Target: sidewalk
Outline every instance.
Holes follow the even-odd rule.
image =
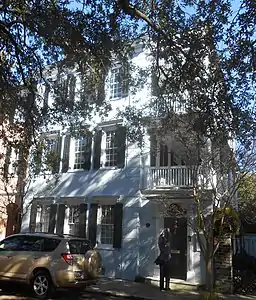
[[[200,299],[199,292],[195,292],[186,290],[182,291],[172,291],[168,292],[164,291],[162,292],[155,286],[149,284],[115,279],[102,279],[97,285],[91,286],[86,289],[88,292],[97,293],[101,293],[106,295],[119,296],[124,298],[142,300],[196,300]],[[221,299],[237,300],[241,299],[248,300],[256,300],[256,296],[250,296],[228,295],[221,295]]]

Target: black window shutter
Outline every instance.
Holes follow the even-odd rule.
[[[49,96],[50,92],[50,85],[47,83],[46,82],[45,90],[43,98],[43,114],[47,114],[46,113],[48,109]]]
[[[86,216],[87,208],[87,204],[83,203],[81,203],[79,207],[79,236],[82,237],[86,237]]]
[[[175,166],[178,165],[177,158],[177,157],[174,151],[172,149],[171,151],[171,166]]]
[[[35,232],[36,227],[36,223],[37,209],[37,205],[34,201],[31,206],[30,215],[29,230],[29,232]]]
[[[90,209],[89,216],[89,220],[88,224],[89,228],[89,239],[94,247],[96,245],[97,229],[97,215],[98,205],[96,204],[91,204]]]
[[[150,165],[151,167],[155,167],[156,165],[157,147],[157,143],[156,134],[151,134],[150,139]]]
[[[96,132],[94,138],[94,144],[93,163],[93,167],[94,169],[98,169],[100,168],[101,158],[101,147],[102,135],[102,131],[100,130]]]
[[[56,155],[56,161],[54,163],[53,170],[53,174],[59,173],[60,169],[61,154],[62,142],[62,137],[59,133],[57,140]]]
[[[160,145],[160,164],[161,168],[163,166],[168,166],[168,156],[169,158],[168,146],[162,143]]]
[[[69,102],[70,108],[72,108],[75,101],[75,95],[76,81],[76,77],[73,75],[71,75],[69,85]]]
[[[65,204],[60,204],[58,207],[57,217],[56,226],[56,233],[59,234],[63,234],[63,230],[64,224],[65,214],[66,208]]]
[[[156,72],[156,68],[154,67],[152,68],[151,79],[151,95],[154,96],[158,97],[159,95],[160,90],[159,83],[158,72]]]
[[[51,204],[50,207],[50,212],[49,223],[48,232],[50,233],[54,233],[56,222],[57,206],[57,204]]]
[[[69,73],[66,79],[63,79],[61,86],[61,91],[63,98],[63,99],[66,103],[68,96],[68,92],[70,79],[70,75]]]
[[[122,235],[123,211],[123,204],[121,203],[116,203],[114,207],[114,231],[113,244],[113,248],[117,248],[120,249],[122,245]]]
[[[42,167],[43,148],[43,144],[41,140],[36,146],[35,153],[34,151],[33,157],[34,171],[35,175],[36,175],[40,174]]]
[[[91,166],[91,156],[92,150],[91,152],[92,142],[92,135],[89,131],[86,136],[86,140],[85,155],[84,169],[86,170],[90,170]]]
[[[122,126],[120,126],[119,128],[118,126],[116,133],[117,151],[117,167],[122,168],[124,167],[125,163],[125,158],[126,140],[126,127]]]
[[[64,143],[64,147],[62,163],[62,173],[64,173],[68,171],[69,167],[69,157],[70,145],[70,141],[71,137],[70,134],[68,134],[65,136]]]
[[[10,177],[9,171],[9,167],[11,162],[11,158],[12,148],[10,144],[8,144],[6,148],[5,159],[3,169],[3,175],[4,179],[7,179],[8,180],[9,175]]]

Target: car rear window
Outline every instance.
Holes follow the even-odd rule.
[[[90,241],[86,240],[69,240],[69,245],[70,253],[73,254],[85,254],[87,251],[92,249],[92,247]]]

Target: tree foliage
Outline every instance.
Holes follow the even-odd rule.
[[[146,35],[145,43],[151,54],[149,67],[137,74],[146,74],[153,73],[152,80],[147,80],[152,86],[152,97],[141,107],[128,107],[122,115],[128,124],[131,139],[140,139],[148,129],[163,136],[171,130],[173,135],[178,142],[177,147],[184,146],[183,156],[198,166],[203,162],[205,167],[200,170],[219,171],[218,175],[227,174],[231,169],[236,171],[247,170],[247,158],[255,138],[255,38],[256,8],[254,0],[242,0],[238,3],[233,0],[153,0],[149,1],[139,0],[96,1],[40,0],[5,0],[0,5],[0,97],[1,125],[5,121],[8,125],[24,129],[22,139],[17,143],[22,159],[22,174],[26,174],[29,150],[37,142],[35,138],[39,129],[51,123],[76,123],[90,121],[95,112],[104,115],[110,108],[105,98],[105,78],[114,60],[123,60],[127,58],[130,42],[142,35]],[[229,190],[221,190],[221,198],[214,184],[214,203],[212,208],[214,212],[210,217],[204,213],[203,198],[200,186],[194,185],[194,198],[197,204],[197,216],[213,229],[215,212],[223,225],[226,215],[226,211],[238,187],[237,180]],[[240,150],[236,153],[239,160],[239,170],[233,156],[228,152],[226,164],[217,165],[222,148],[230,137],[236,138]],[[51,107],[45,105],[44,98],[36,92],[40,82],[46,86],[45,94],[52,91],[55,102]],[[208,245],[208,259],[212,259],[217,248],[210,247],[213,240],[213,232],[204,227],[205,235]],[[74,89],[74,78],[64,75],[73,68],[82,82],[79,92]],[[23,193],[26,177],[20,176],[16,188]],[[7,135],[8,131],[2,129],[1,137],[8,147],[11,140]],[[213,146],[211,151],[200,151],[207,148],[209,138]],[[79,93],[78,101],[72,101],[74,93]],[[206,174],[202,173],[201,178],[211,178]],[[220,202],[222,211],[221,218],[219,208]]]
[[[254,24],[256,20],[255,13],[255,4],[251,1],[244,1],[238,2],[230,0],[220,1],[153,1],[149,3],[145,1],[120,1],[125,12],[134,17],[142,19],[149,28],[148,31],[151,49],[154,55],[154,59],[152,68],[156,70],[159,94],[156,101],[165,109],[164,114],[168,116],[174,105],[174,99],[178,99],[178,102],[184,102],[184,92],[186,92],[186,99],[191,109],[198,109],[201,128],[212,135],[219,131],[227,134],[231,131],[236,134],[236,137],[249,147],[255,134],[255,111],[255,43]]]
[[[99,95],[90,101],[84,97],[79,97],[84,101],[76,106],[82,110],[84,116],[90,113],[95,107],[103,109],[104,99],[102,87],[108,67],[111,63],[112,54],[122,55],[124,43],[127,44],[138,35],[136,22],[129,20],[129,26],[127,18],[118,7],[114,1],[89,1],[84,4],[80,1],[38,1],[28,1],[24,0],[14,1],[4,1],[0,6],[1,17],[0,22],[0,37],[1,59],[0,79],[1,93],[0,103],[2,119],[14,112],[29,115],[35,125],[41,125],[48,115],[44,116],[46,112],[38,100],[29,102],[27,98],[22,97],[19,91],[23,89],[36,94],[36,83],[46,79],[45,68],[50,66],[57,67],[56,62],[60,68],[64,66],[70,67],[75,65],[83,78],[85,89],[90,81],[89,87],[82,92],[97,90]],[[58,102],[58,110],[69,113],[68,107],[63,107]]]
[[[91,119],[95,113],[103,114],[108,111],[109,107],[105,100],[105,81],[108,70],[112,63],[113,56],[122,59],[125,55],[124,45],[128,46],[133,39],[138,37],[138,24],[125,15],[114,1],[76,1],[60,0],[54,1],[48,0],[44,1],[38,0],[31,1],[23,0],[8,0],[0,2],[0,119],[1,129],[0,133],[1,141],[1,188],[8,189],[12,188],[16,193],[15,199],[11,198],[6,202],[15,201],[18,205],[22,205],[26,186],[29,179],[27,172],[30,164],[29,172],[32,178],[38,173],[38,167],[43,166],[39,162],[43,146],[40,137],[40,131],[45,130],[56,124],[74,127],[82,125]],[[14,174],[10,173],[12,156],[14,149],[18,154],[19,158],[18,169]],[[48,153],[46,160],[47,169],[54,170],[57,161]],[[47,104],[49,93],[54,100],[51,106]],[[76,89],[76,79],[80,80],[80,90]],[[31,152],[37,154],[31,159]]]
[[[255,4],[251,1],[242,1],[238,3],[230,0],[210,1],[138,1],[120,0],[123,9],[128,15],[143,20],[148,28],[149,46],[152,54],[153,92],[151,99],[142,108],[128,108],[122,115],[135,129],[137,135],[146,133],[139,128],[147,125],[150,135],[156,134],[160,142],[168,143],[167,135],[171,141],[171,146],[184,160],[186,165],[193,170],[193,196],[196,219],[191,224],[196,232],[201,250],[205,261],[207,289],[212,290],[214,281],[213,261],[222,238],[227,234],[236,233],[239,227],[238,213],[233,208],[239,186],[245,175],[255,167],[255,153],[253,149],[255,138],[255,41],[254,24],[256,20]],[[168,206],[168,201],[164,195],[164,204]],[[235,140],[237,145],[228,143]]]
[[[251,223],[255,223],[256,209],[256,177],[255,173],[248,173],[243,179],[240,184],[238,192],[238,196],[239,212],[241,215],[242,220],[243,220],[250,224]]]

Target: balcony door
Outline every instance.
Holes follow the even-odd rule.
[[[157,161],[160,167],[169,167],[176,166],[180,163],[181,163],[177,156],[171,148],[171,147],[166,144],[162,143],[160,143],[160,149],[159,154],[157,158]]]
[[[153,135],[151,138],[150,160],[150,163],[151,167],[155,167],[159,168],[160,167],[164,168],[164,167],[168,168],[185,165],[185,163],[183,159],[176,153],[170,144],[159,140]]]

